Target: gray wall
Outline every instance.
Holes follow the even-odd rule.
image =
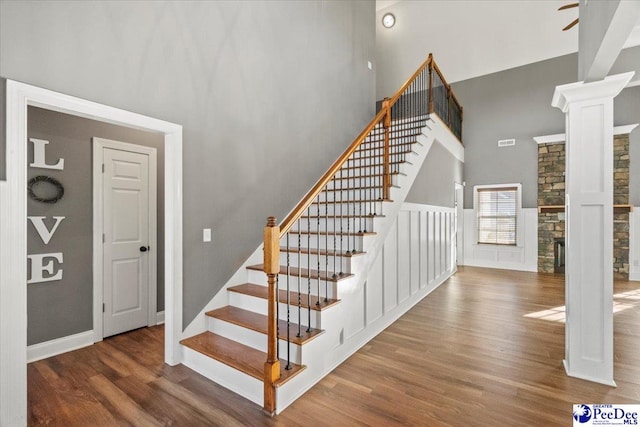
[[[273,214],[281,220],[373,117],[375,97],[375,74],[367,68],[367,60],[375,61],[375,3],[370,1],[261,1],[155,2],[1,1],[0,6],[0,76],[13,79],[183,125],[184,129],[184,309],[183,324],[188,324],[259,244],[266,217]],[[213,228],[213,242],[202,243],[202,228]]]
[[[6,180],[6,129],[5,125],[6,117],[6,102],[5,93],[6,79],[0,77],[0,180]]]
[[[406,201],[409,202],[448,207],[454,207],[454,183],[463,183],[463,163],[458,160],[446,149],[440,144],[435,142],[431,148],[408,194]]]
[[[27,290],[28,324],[27,334],[30,345],[93,329],[92,306],[93,302],[92,247],[92,136],[157,148],[158,174],[157,222],[158,234],[158,281],[158,311],[164,310],[164,139],[162,135],[122,127],[34,107],[28,107],[28,137],[47,140],[46,157],[49,164],[55,163],[58,158],[65,158],[63,171],[28,167],[28,179],[38,175],[52,176],[63,184],[65,191],[64,198],[54,204],[45,204],[27,198],[27,211],[29,216],[47,216],[51,222],[45,222],[50,230],[53,216],[65,216],[48,245],[44,244],[31,223],[27,224],[27,248],[29,254],[63,252],[63,280],[57,281],[29,284]],[[33,162],[33,143],[28,143],[28,163]],[[47,188],[38,188],[38,194]]]
[[[578,54],[572,54],[452,84],[453,90],[464,108],[463,137],[465,148],[465,208],[471,208],[473,201],[473,186],[481,184],[512,183],[522,183],[523,207],[537,207],[537,146],[532,137],[565,132],[565,115],[558,109],[551,106],[551,99],[556,85],[576,82]],[[640,119],[640,86],[624,89],[614,102],[615,114],[614,121],[615,125],[638,123]],[[640,131],[636,130],[631,135],[631,176],[630,193],[631,203],[640,203],[640,148]],[[612,70],[612,74],[627,71],[627,65],[640,63],[640,47],[624,50]],[[497,140],[515,137],[516,145],[512,147],[497,148]]]

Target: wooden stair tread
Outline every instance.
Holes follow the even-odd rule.
[[[329,256],[350,257],[362,255],[366,253],[361,251],[351,252],[329,251],[322,249],[316,249],[300,248],[300,253],[324,256]],[[281,252],[289,252],[294,253],[298,252],[298,247],[288,247],[282,246],[280,249]]]
[[[264,315],[232,306],[226,306],[221,308],[207,312],[206,316],[222,320],[266,335],[267,331],[268,317]],[[290,330],[290,340],[292,344],[303,345],[324,332],[323,330],[313,328],[308,333],[305,325],[300,326],[301,336],[297,337],[298,327],[298,323],[290,323],[289,332]],[[279,319],[279,339],[287,341],[287,324],[286,320]]]
[[[364,176],[360,176],[340,177],[336,176],[331,180],[341,180],[354,179],[358,179],[376,177],[381,177],[385,175],[380,173],[381,174],[372,174]],[[389,173],[392,175],[401,175],[405,176],[407,175],[403,173],[398,171],[393,171]]]
[[[334,201],[332,200],[325,201],[327,200],[315,201],[311,203],[312,205],[323,204],[343,204],[360,203],[383,202],[393,202],[393,200],[389,199],[375,199],[371,200],[367,199],[363,200],[352,200],[354,199],[347,200],[346,198],[341,201],[339,200]]]
[[[216,360],[242,372],[263,382],[264,370],[264,364],[267,359],[267,354],[263,352],[218,335],[207,331],[189,338],[180,341],[181,344]],[[283,384],[306,368],[304,365],[291,364],[292,370],[285,370],[286,360],[280,359],[281,377],[276,383],[276,387]]]
[[[411,121],[400,123],[396,123],[392,122],[390,129],[390,133],[397,132],[415,130],[421,129],[425,127],[427,120],[414,120],[416,121]],[[372,135],[384,135],[384,127],[378,127],[373,130],[368,136],[369,137]],[[408,125],[411,123],[418,123],[418,125]]]
[[[349,232],[343,231],[342,233],[338,233],[322,231],[319,232],[315,231],[305,231],[289,230],[289,233],[296,234],[300,234],[323,235],[327,234],[331,235],[344,236],[356,236],[360,237],[377,235],[377,233],[372,231],[366,232]]]
[[[268,298],[268,288],[265,286],[249,283],[248,283],[227,288],[228,291],[244,294],[267,300]],[[321,311],[334,305],[341,301],[337,299],[329,299],[326,301],[322,298],[318,299],[318,296],[311,295],[310,301],[312,310],[317,311]],[[287,303],[287,294],[286,290],[279,289],[278,299],[280,303]],[[301,306],[306,309],[309,308],[307,294],[301,294]],[[289,292],[290,301],[298,301],[298,293],[294,291]]]
[[[384,166],[384,163],[375,163],[371,164],[366,164],[355,166],[342,166],[338,173],[343,170],[360,169],[382,167]],[[406,160],[400,160],[398,161],[391,161],[390,160],[389,165],[397,165],[406,164],[410,165],[414,164]],[[391,152],[391,156],[395,155]]]
[[[385,215],[378,214],[374,215],[370,214],[363,214],[361,215],[335,215],[335,219],[341,219],[345,218],[352,219],[356,219],[363,218],[368,219],[381,218],[385,218]],[[325,218],[330,220],[334,218],[334,215],[330,214],[327,215],[321,214],[317,215],[306,215],[300,216],[300,219],[314,218]],[[340,203],[337,200],[336,203]]]
[[[412,141],[403,142],[399,143],[392,144],[395,146],[403,144],[409,144],[418,143],[417,138],[422,132],[413,132],[409,134],[405,135],[398,135],[399,132],[393,132],[390,136],[390,140],[397,140],[405,138],[408,139],[412,139]],[[361,143],[361,147],[363,144],[380,143],[384,143],[384,133],[375,133],[377,134],[371,134]]]
[[[351,160],[357,160],[376,159],[382,157],[381,155],[366,155],[364,156],[352,157],[348,159]],[[402,151],[396,151],[390,154],[395,155],[404,155],[412,153],[416,153],[414,151],[410,150],[406,150]],[[359,150],[361,149],[354,151],[357,152],[362,152],[371,151],[369,150]]]
[[[337,275],[334,277],[334,272],[326,272],[314,270],[313,269],[309,270],[304,268],[293,267],[289,267],[289,274],[293,277],[297,277],[299,276],[305,278],[317,279],[318,278],[323,281],[335,282],[336,283],[340,281],[355,276],[350,273],[345,273],[341,276]],[[264,264],[258,264],[256,265],[248,266],[247,269],[259,271],[264,271]],[[283,275],[287,275],[287,266],[281,265],[279,274]]]
[[[322,190],[325,192],[331,192],[352,191],[350,190],[356,191],[363,190],[367,191],[370,190],[374,190],[376,191],[380,189],[380,186],[366,186],[362,187],[336,188],[326,189]],[[399,186],[395,185],[391,185],[390,188],[400,188]]]

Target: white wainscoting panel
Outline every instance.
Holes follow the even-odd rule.
[[[365,327],[398,307],[408,304],[413,305],[441,283],[455,271],[455,264],[452,251],[455,246],[451,241],[454,235],[453,228],[455,224],[455,212],[453,208],[449,208],[410,203],[405,203],[385,241],[381,252],[369,273],[364,291],[365,311],[365,325],[360,325],[360,316],[353,316],[359,319],[347,327]],[[353,336],[358,331],[347,331],[347,337]],[[415,295],[420,298],[411,298]]]
[[[630,225],[629,234],[629,280],[640,281],[640,206],[635,206],[629,216],[629,227]]]
[[[464,265],[493,268],[537,272],[538,236],[537,237],[538,217],[537,208],[524,208],[520,211],[523,216],[522,221],[518,223],[523,225],[524,229],[518,233],[519,241],[517,246],[508,246],[477,244],[477,224],[474,209],[464,209]]]

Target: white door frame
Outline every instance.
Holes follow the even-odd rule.
[[[92,141],[93,151],[93,301],[93,322],[94,342],[102,341],[104,334],[103,327],[104,315],[103,311],[104,293],[104,283],[103,279],[104,265],[102,236],[104,232],[104,200],[103,187],[104,177],[103,168],[105,148],[136,153],[149,156],[149,198],[148,245],[152,248],[148,253],[148,303],[147,326],[157,325],[157,194],[157,150],[151,147],[94,137]]]
[[[6,79],[6,180],[0,182],[0,350],[0,425],[25,425],[27,414],[27,284],[27,191],[27,106],[34,106],[108,123],[164,134],[165,162],[165,362],[171,365],[181,363],[181,350],[179,342],[182,334],[182,243],[182,126],[14,81]]]
[[[456,259],[454,263],[454,267],[458,265],[464,265],[464,185],[459,183],[454,183],[454,204],[458,203],[455,207],[456,223]],[[461,195],[463,197],[457,197]]]

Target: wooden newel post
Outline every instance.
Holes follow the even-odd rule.
[[[267,275],[268,287],[268,314],[267,337],[267,360],[264,365],[264,399],[263,403],[265,412],[274,416],[276,409],[276,399],[274,383],[280,378],[280,362],[277,356],[277,347],[278,343],[277,334],[277,295],[278,291],[277,286],[277,275],[279,271],[280,231],[275,218],[270,216],[264,229],[264,271]]]
[[[391,186],[390,161],[390,137],[391,115],[391,108],[389,99],[385,98],[382,103],[382,107],[385,112],[383,123],[383,126],[385,130],[384,136],[383,175],[383,199],[388,200],[389,198],[389,190]]]

